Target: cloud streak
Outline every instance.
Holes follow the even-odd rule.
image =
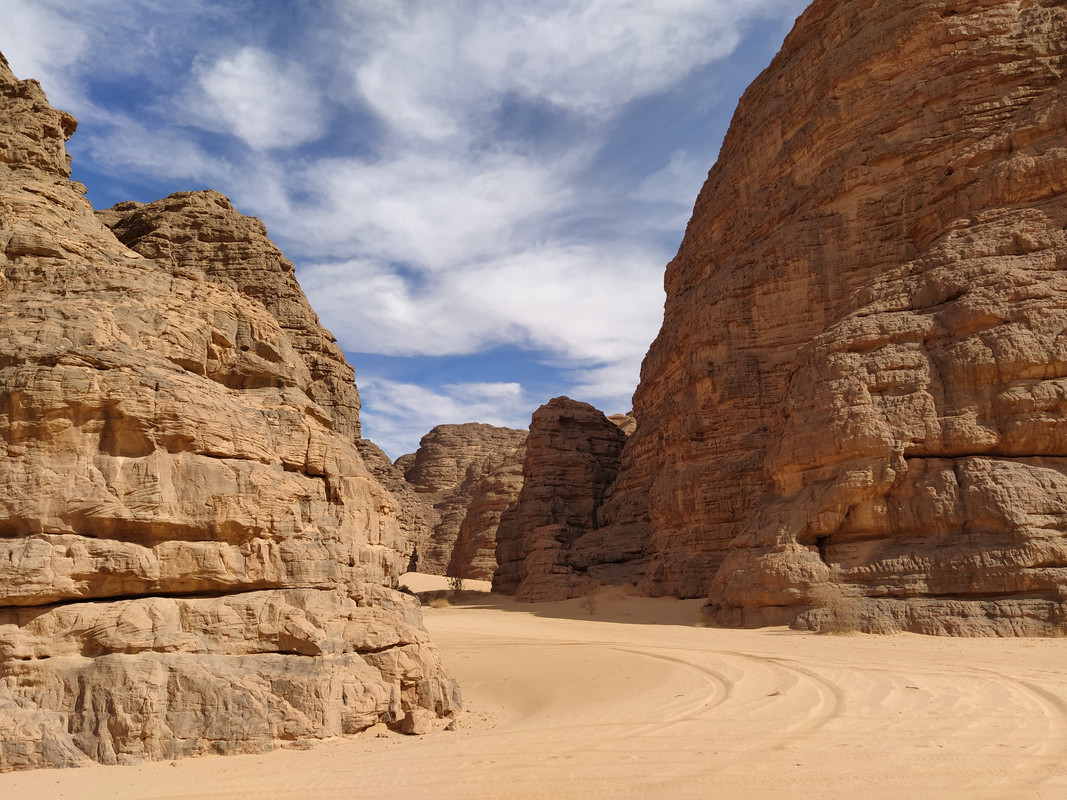
[[[144,0],[6,0],[13,12],[0,42],[17,72],[43,78],[50,96],[83,119],[74,154],[115,194],[125,186],[136,200],[147,184],[163,192],[205,186],[225,191],[242,211],[260,216],[291,258],[315,308],[356,364],[368,433],[399,446],[417,424],[424,433],[433,421],[504,420],[513,425],[548,397],[531,397],[519,383],[454,381],[425,386],[360,372],[359,353],[438,357],[515,346],[556,367],[562,389],[616,411],[628,409],[641,358],[655,334],[662,314],[662,277],[723,130],[707,132],[706,98],[719,93],[715,66],[734,53],[754,24],[783,35],[805,0],[543,0],[523,4],[337,1],[314,4],[250,4],[245,0],[182,3],[165,9]]]

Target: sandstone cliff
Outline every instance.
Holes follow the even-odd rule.
[[[428,539],[435,517],[433,511],[405,480],[403,471],[390,460],[388,455],[370,440],[361,438],[357,446],[364,463],[375,479],[391,493],[397,505],[397,522],[405,542],[403,572],[416,570],[418,554],[418,543]]]
[[[514,482],[506,477],[509,470],[514,471],[521,460],[521,448],[527,437],[527,431],[499,427],[478,423],[437,426],[424,436],[417,451],[397,460],[396,467],[403,470],[405,481],[422,503],[426,527],[417,532],[412,567],[422,572],[473,578],[491,568],[485,561],[487,544],[495,535],[495,518],[514,498]],[[479,495],[478,507],[467,523],[466,542],[459,558],[453,560],[453,549],[475,494]],[[469,552],[471,559],[476,559],[482,550],[481,566],[476,567],[463,556]],[[493,476],[502,467],[505,474]],[[483,544],[473,544],[472,539],[479,539]]]
[[[122,246],[71,182],[64,141],[75,129],[74,118],[50,108],[37,82],[16,80],[0,56],[0,714],[0,770],[80,763],[88,758],[110,763],[200,754],[262,751],[285,743],[350,733],[421,707],[443,715],[455,704],[452,682],[442,670],[413,601],[387,588],[399,576],[404,548],[393,498],[369,475],[356,450],[359,405],[350,370],[304,300],[288,263],[268,241],[260,222],[242,217],[217,193],[180,194],[147,206],[123,205],[103,215],[139,253]]]
[[[502,514],[516,502],[523,485],[523,465],[525,458],[525,431],[522,443],[495,469],[475,482],[453,545],[446,574],[476,580],[491,580],[497,568],[497,534]]]
[[[623,429],[590,405],[559,396],[539,408],[532,417],[522,474],[523,484],[516,503],[503,512],[497,532],[497,568],[492,588],[525,600],[540,600],[581,595],[598,584],[619,581],[606,556],[613,543],[603,540],[598,515],[606,491],[616,477],[626,436]]]
[[[666,279],[665,322],[644,363],[634,402],[638,423],[601,513],[606,528],[631,544],[641,542],[641,586],[652,594],[708,595],[721,623],[822,625],[843,606],[860,629],[970,634],[1029,634],[1062,631],[1067,580],[1067,336],[1067,85],[1067,8],[1041,1],[816,0],[800,18],[776,59],[745,93]]]

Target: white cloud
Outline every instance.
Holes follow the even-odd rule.
[[[571,202],[566,176],[575,156],[567,153],[556,162],[537,162],[516,154],[486,154],[445,158],[421,152],[411,152],[372,164],[352,158],[319,160],[291,176],[296,187],[316,199],[282,222],[282,233],[303,243],[303,252],[309,257],[357,252],[363,257],[413,265],[416,269],[431,271],[445,269],[510,248],[513,230],[524,220],[550,214]]]
[[[360,391],[363,408],[361,415],[365,436],[371,439],[394,459],[415,449],[420,437],[437,425],[475,422],[524,429],[529,425],[531,403],[518,383],[460,383],[443,386],[443,392],[408,383],[397,382],[370,376],[361,376]]]
[[[95,117],[96,127],[82,138],[88,141],[87,148],[98,168],[111,166],[118,170],[127,170],[139,176],[176,177],[206,180],[224,181],[234,173],[233,165],[224,159],[211,154],[178,131],[154,129],[124,114],[108,115],[100,111]]]
[[[0,47],[16,76],[21,79],[33,78],[41,82],[52,104],[57,107],[66,108],[80,96],[73,68],[90,47],[90,37],[81,26],[52,4],[33,0],[4,0],[2,12],[4,32],[0,36]]]
[[[194,69],[198,91],[191,90],[183,107],[206,129],[233,134],[256,150],[293,146],[318,139],[324,132],[325,117],[317,90],[309,75],[299,65],[282,63],[267,51],[253,47],[244,47],[227,57],[221,58],[208,65],[200,64]]]
[[[606,247],[581,246],[547,246],[444,271],[428,277],[425,284],[401,278],[381,262],[367,261],[305,265],[298,274],[303,287],[323,318],[333,320],[333,333],[351,350],[401,355],[441,355],[470,353],[506,343],[555,352],[560,359],[576,363],[613,362],[645,351],[660,324],[663,298],[661,260],[655,255]]]
[[[696,68],[729,55],[737,45],[744,27],[753,19],[781,12],[782,0],[608,0],[553,2],[413,4],[393,13],[359,17],[357,25],[375,33],[357,37],[359,51],[354,62],[354,77],[364,100],[405,137],[438,141],[471,134],[474,121],[494,104],[494,99],[511,92],[584,116],[602,116],[639,97],[665,89]]]

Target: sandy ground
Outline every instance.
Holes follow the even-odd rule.
[[[138,765],[0,774],[0,798],[109,798],[239,798],[254,800],[397,797],[406,800],[464,798],[800,798],[1067,798],[1067,639],[964,640],[912,636],[819,636],[778,629],[743,631],[700,628],[700,601],[636,598],[614,589],[587,600],[525,605],[481,592],[445,608],[426,608],[426,622],[452,672],[462,684],[467,706],[453,730],[415,738],[375,729],[353,738],[256,756],[212,757]],[[403,581],[417,592],[444,587],[444,579],[409,575]]]

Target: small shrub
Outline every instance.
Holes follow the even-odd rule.
[[[444,597],[434,597],[429,603],[430,608],[439,609],[447,608],[451,605],[448,599]]]
[[[581,598],[580,607],[585,610],[591,616],[595,615],[597,608],[597,601],[596,596],[592,593],[588,593]]]
[[[416,596],[415,592],[407,586],[403,584],[398,584],[400,585],[394,586],[395,590],[412,596]]]
[[[462,591],[464,587],[464,579],[461,577],[455,577],[455,576],[448,579],[449,586],[453,592],[457,593]]]

